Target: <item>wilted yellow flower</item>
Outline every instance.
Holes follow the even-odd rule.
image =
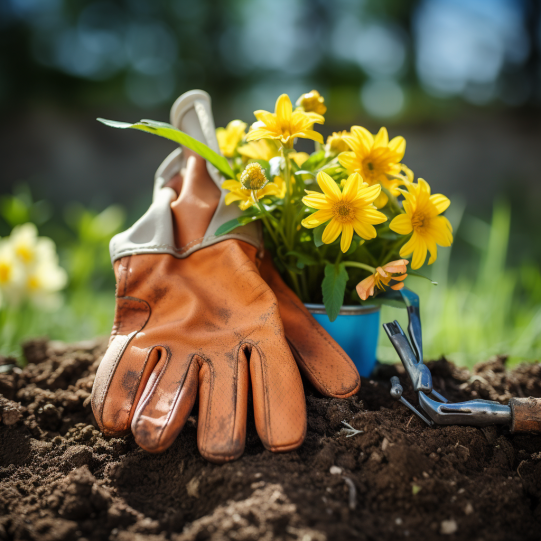
[[[269,161],[271,159],[280,155],[279,149],[274,141],[265,139],[256,141],[252,141],[242,146],[237,149],[239,153],[246,158],[251,159]]]
[[[216,134],[220,150],[224,156],[229,158],[233,157],[237,146],[244,136],[246,131],[247,124],[239,120],[234,120],[228,123],[227,128],[216,128]]]
[[[333,243],[341,233],[341,251],[346,252],[350,247],[354,231],[361,237],[368,240],[376,237],[377,233],[373,225],[382,223],[387,220],[386,216],[377,210],[372,203],[378,196],[381,190],[380,185],[370,186],[362,181],[361,176],[357,173],[350,175],[342,191],[331,177],[325,171],[317,174],[317,181],[323,193],[305,190],[308,195],[303,198],[304,205],[319,210],[301,222],[305,228],[314,228],[330,220],[322,235],[322,241],[327,244]]]
[[[403,137],[396,137],[389,141],[386,128],[382,127],[375,137],[365,128],[358,126],[352,126],[351,135],[343,136],[343,140],[348,144],[352,151],[342,152],[338,158],[340,163],[349,173],[358,172],[369,185],[380,184],[390,191],[394,195],[398,195],[397,187],[403,182],[396,179],[389,179],[386,175],[399,175],[402,169],[401,161],[405,152],[406,142]],[[378,208],[384,207],[389,198],[382,192],[379,200],[375,203]]]
[[[293,112],[291,101],[287,94],[282,94],[278,99],[275,106],[275,114],[262,110],[255,111],[254,114],[258,121],[253,124],[246,138],[247,142],[262,139],[276,139],[281,141],[285,145],[292,148],[293,144],[295,138],[305,138],[314,140],[323,143],[323,139],[322,135],[312,129],[314,123],[324,124],[324,117],[316,113],[311,112],[309,113],[297,110]]]
[[[391,289],[398,290],[402,289],[404,286],[403,281],[407,276],[407,268],[408,260],[403,259],[390,262],[382,266],[376,268],[376,272],[371,275],[360,282],[356,287],[357,292],[360,298],[364,301],[370,296],[374,295],[374,291],[376,287],[382,290],[390,283],[391,279],[400,282],[391,286]],[[396,276],[392,276],[392,274],[399,274]]]
[[[251,190],[261,190],[269,182],[261,166],[258,162],[252,162],[246,166],[240,177],[240,181],[244,189]]]
[[[296,105],[303,108],[305,112],[312,112],[316,113],[320,115],[324,115],[327,110],[327,108],[324,103],[324,99],[317,90],[312,90],[311,92],[301,95],[297,101]]]
[[[333,134],[327,138],[326,147],[327,152],[332,153],[337,153],[344,152],[350,150],[348,143],[344,139],[345,136],[351,136],[350,132],[346,131],[342,131],[340,132],[333,132]]]
[[[450,204],[450,200],[442,194],[431,195],[430,187],[425,180],[419,179],[417,184],[407,183],[407,191],[399,190],[404,194],[405,200],[403,204],[405,213],[397,216],[392,220],[389,226],[391,230],[401,235],[412,234],[411,238],[402,247],[400,251],[400,257],[407,257],[413,253],[412,264],[412,269],[418,269],[424,264],[428,251],[431,255],[428,264],[432,264],[437,258],[437,245],[448,247],[453,243],[452,227],[448,219],[439,215],[445,211]]]
[[[239,208],[242,210],[246,210],[255,204],[252,195],[252,190],[246,189],[243,186],[238,180],[228,180],[221,184],[223,188],[231,191],[226,195],[224,200],[226,205],[230,205],[232,202],[239,201]],[[263,189],[255,191],[256,198],[260,200],[266,196],[274,196],[283,198],[285,194],[285,182],[283,186],[278,185],[274,182],[268,182]],[[275,177],[276,179],[280,177]]]

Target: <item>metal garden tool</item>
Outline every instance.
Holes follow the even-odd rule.
[[[405,304],[408,312],[408,338],[397,321],[382,325],[396,350],[417,394],[422,413],[402,396],[403,389],[397,376],[391,378],[391,396],[406,406],[430,426],[439,425],[464,425],[481,427],[498,424],[510,426],[511,432],[541,432],[541,399],[533,398],[512,398],[507,406],[495,401],[476,399],[463,402],[451,403],[433,388],[431,372],[423,362],[421,326],[418,295],[405,288],[399,291],[389,291],[385,296]]]

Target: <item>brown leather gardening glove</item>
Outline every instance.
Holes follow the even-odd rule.
[[[178,435],[199,395],[198,447],[205,458],[215,462],[224,462],[239,457],[244,449],[249,381],[252,388],[256,428],[264,446],[273,451],[286,451],[301,446],[306,430],[305,400],[300,374],[285,337],[277,299],[258,271],[257,258],[259,240],[250,228],[242,228],[220,238],[212,234],[220,224],[229,219],[215,175],[210,176],[202,159],[175,151],[159,169],[153,205],[133,227],[113,239],[111,249],[117,281],[117,305],[111,342],[97,372],[92,395],[92,407],[99,426],[108,435],[124,434],[131,429],[138,444],[150,452],[164,451]],[[300,335],[295,327],[291,341],[300,366],[322,392],[336,396],[349,396],[359,388],[359,377],[353,364],[323,330],[307,327]],[[196,93],[196,99],[182,105],[179,125],[189,132],[182,122],[193,128],[195,111],[203,129],[199,138],[208,144],[214,129],[208,98]],[[318,357],[302,358],[311,348],[306,343],[312,334],[316,342],[328,344]],[[291,291],[283,284],[279,288],[285,315],[291,311]],[[270,280],[281,279],[270,268]],[[177,173],[186,166],[183,180]]]

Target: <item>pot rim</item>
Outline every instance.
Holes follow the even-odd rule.
[[[339,315],[351,316],[356,315],[364,315],[373,313],[377,312],[381,310],[381,306],[375,305],[345,305],[340,308]],[[326,314],[325,306],[321,304],[304,303],[306,308],[308,309],[311,314]]]

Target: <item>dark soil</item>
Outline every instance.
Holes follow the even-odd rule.
[[[398,373],[406,389],[405,396],[415,402],[400,366],[381,366],[377,380],[364,380],[359,396],[344,400],[322,398],[306,385],[309,429],[305,444],[296,452],[274,455],[263,448],[250,420],[245,455],[238,461],[220,466],[210,464],[199,456],[196,445],[197,417],[192,417],[173,446],[162,455],[151,455],[139,449],[132,438],[104,438],[96,428],[90,405],[90,393],[96,369],[106,346],[102,341],[71,345],[35,340],[24,348],[29,365],[0,375],[0,539],[35,540],[109,539],[118,541],[199,540],[379,540],[413,539],[486,540],[537,540],[541,538],[541,436],[512,435],[504,428],[447,427],[431,429],[389,397],[389,377]],[[436,388],[454,401],[479,397],[505,402],[512,396],[541,396],[541,364],[523,365],[508,371],[502,358],[478,365],[472,373],[442,360],[430,363]],[[363,432],[348,438],[342,420]]]

